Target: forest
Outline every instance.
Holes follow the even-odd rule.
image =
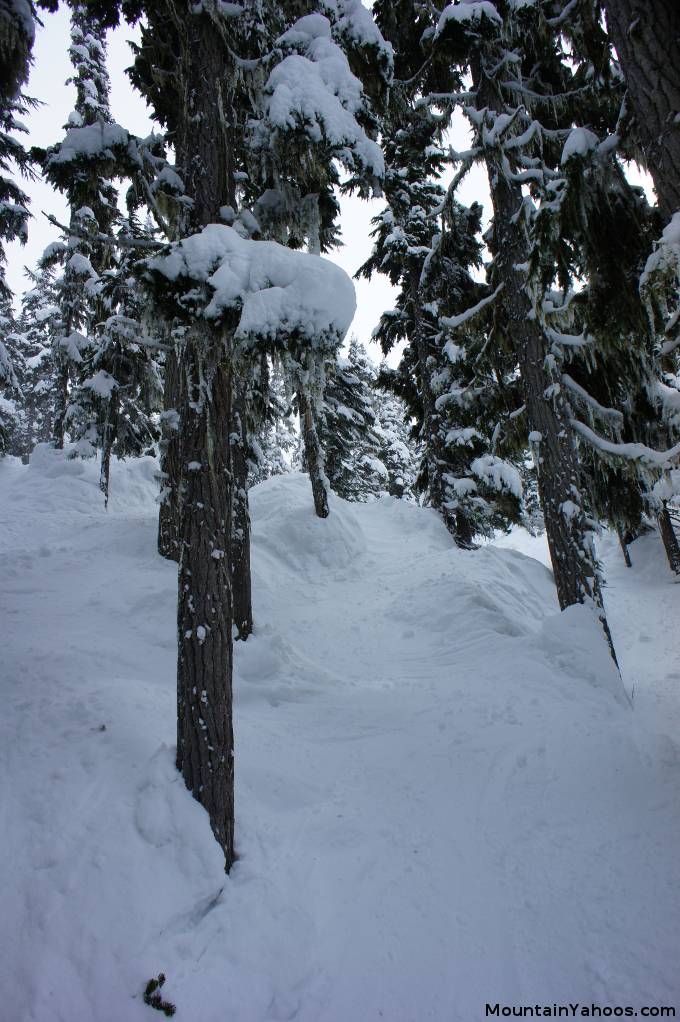
[[[7,1022],[125,1022],[164,1013],[194,1022],[424,1020],[471,1022],[492,1015],[673,1017],[679,1008],[680,704],[677,629],[680,538],[680,6],[668,0],[265,0],[0,0],[0,603],[3,626],[0,839],[2,983]],[[50,97],[32,95],[36,40],[66,10],[73,110],[46,147],[28,142],[31,114]],[[128,79],[154,126],[144,138],[113,117],[108,46],[114,32],[129,37]],[[17,253],[43,214],[32,195],[36,180],[60,196],[66,216],[46,212],[55,237],[16,288]],[[371,203],[370,254],[348,274],[340,265],[342,211],[351,198]],[[356,336],[357,280],[392,286],[371,336]],[[470,180],[485,180],[472,202]]]

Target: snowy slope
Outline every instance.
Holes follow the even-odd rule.
[[[483,1019],[485,1002],[680,1006],[677,948],[680,935],[680,769],[675,668],[680,587],[669,585],[651,536],[633,547],[634,570],[613,567],[608,607],[619,642],[632,707],[585,612],[557,613],[551,578],[543,564],[512,549],[454,550],[435,514],[388,498],[363,507],[334,500],[328,521],[314,518],[307,479],[297,475],[271,480],[252,491],[255,635],[236,649],[237,816],[239,861],[227,879],[205,816],[174,771],[174,567],[156,556],[153,461],[113,466],[110,511],[103,511],[95,467],[42,450],[27,469],[8,459],[0,464],[0,610],[2,625],[0,744],[0,1018],[6,1022],[153,1022],[140,996],[147,978],[165,972],[165,994],[186,1022],[340,1022]]]

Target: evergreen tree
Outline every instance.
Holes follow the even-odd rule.
[[[53,356],[52,338],[61,331],[53,271],[46,269],[27,273],[32,286],[23,295],[17,333],[17,342],[22,355],[21,381],[24,414],[21,454],[27,461],[37,443],[50,443],[53,431],[54,397],[56,386],[56,368]]]
[[[229,18],[221,8],[206,6],[177,13],[162,4],[150,8],[134,73],[158,120],[173,133],[179,170],[190,202],[176,224],[177,239],[165,255],[147,260],[147,285],[176,335],[179,323],[183,332],[177,354],[178,384],[173,407],[178,411],[180,480],[178,492],[180,553],[178,597],[178,764],[192,793],[208,808],[215,835],[225,851],[227,869],[233,860],[233,764],[231,726],[231,676],[232,578],[246,581],[246,571],[236,567],[235,537],[247,553],[247,530],[231,526],[232,508],[245,526],[246,477],[234,463],[234,448],[241,464],[246,463],[244,386],[251,377],[252,360],[260,351],[274,348],[299,380],[309,379],[340,342],[354,303],[342,273],[317,257],[292,252],[273,241],[256,241],[258,223],[244,204],[244,130],[266,111],[260,100],[263,67],[256,52],[268,29],[252,8],[243,20]],[[315,87],[292,89],[288,123],[302,125],[320,111],[302,107],[310,99],[338,103],[337,88],[350,81],[342,70],[341,81],[325,82],[311,56],[297,65]],[[255,274],[243,279],[242,268],[255,265],[256,255],[278,276],[277,266],[290,268],[292,288],[299,275],[307,282],[294,307],[270,307]],[[317,36],[326,48],[328,19],[318,16],[315,21],[294,25],[301,46],[309,47]],[[350,139],[344,136],[333,142],[339,154],[351,159]],[[254,64],[235,59],[234,54],[246,55],[255,48]],[[323,122],[317,118],[313,131],[320,132]],[[331,278],[338,295],[327,291]],[[356,89],[346,102],[357,102]],[[228,299],[228,279],[235,289]],[[261,318],[268,309],[272,319]]]
[[[109,314],[97,327],[92,340],[92,352],[84,361],[67,410],[68,430],[77,442],[78,453],[86,457],[101,449],[100,486],[108,503],[111,454],[121,457],[138,456],[151,450],[159,435],[154,418],[159,413],[162,397],[162,373],[158,357],[164,346],[145,311],[145,303],[132,269],[137,258],[131,245],[122,245],[119,260],[103,274],[99,305]],[[148,233],[136,229],[134,221],[121,229],[122,241],[148,237]]]
[[[471,547],[475,537],[518,519],[521,488],[516,469],[499,455],[505,445],[508,455],[515,455],[516,433],[511,416],[520,404],[513,381],[515,363],[490,343],[487,308],[492,289],[475,281],[471,273],[481,265],[480,206],[467,210],[446,196],[437,181],[444,155],[438,141],[440,129],[438,119],[410,101],[406,92],[393,99],[391,138],[386,144],[387,171],[385,191],[389,206],[374,222],[375,251],[360,272],[367,275],[381,269],[400,288],[396,309],[382,316],[377,335],[386,353],[397,341],[407,341],[397,373],[384,378],[406,400],[410,413],[418,425],[423,448],[419,487],[442,516],[457,545]],[[479,315],[472,321],[466,310],[478,308]]]
[[[387,487],[389,476],[387,469],[380,459],[381,437],[374,407],[374,388],[376,373],[363,346],[353,337],[346,356],[339,355],[333,367],[327,372],[320,418],[320,438],[325,454],[325,469],[331,489],[345,500],[363,501],[376,496]]]
[[[411,426],[408,421],[408,412],[405,402],[394,393],[394,387],[387,384],[388,380],[392,378],[392,374],[384,362],[380,368],[374,387],[374,407],[376,415],[376,429],[380,444],[380,459],[388,473],[387,490],[390,495],[400,498],[414,499],[417,471],[421,454],[419,446],[413,439]]]
[[[75,75],[68,81],[76,86],[76,103],[65,127],[66,134],[63,142],[42,154],[44,171],[48,179],[66,193],[70,211],[70,224],[64,240],[49,247],[42,260],[42,267],[63,266],[62,275],[56,282],[61,318],[61,332],[54,337],[54,358],[58,368],[58,383],[54,421],[54,443],[63,448],[71,383],[88,354],[93,321],[102,310],[97,304],[101,273],[108,267],[111,257],[110,247],[102,240],[117,218],[116,193],[108,175],[103,174],[98,157],[101,147],[106,147],[107,129],[112,128],[109,101],[110,86],[106,64],[105,29],[84,3],[75,3],[72,8],[70,57]]]
[[[28,77],[35,32],[33,9],[29,0],[0,0],[0,318],[0,454],[6,450],[12,434],[15,444],[18,426],[16,403],[20,394],[17,376],[6,342],[13,328],[12,295],[5,277],[5,243],[17,239],[24,242],[27,236],[28,208],[28,197],[11,173],[15,169],[25,175],[31,174],[31,160],[18,136],[26,130],[20,119],[32,105],[21,92]]]
[[[266,355],[259,374],[266,376],[259,394],[264,394],[265,408],[258,412],[250,438],[251,453],[249,475],[249,487],[277,475],[284,474],[292,470],[294,460],[300,437],[294,423],[292,394],[288,390],[282,370],[276,363],[270,365]]]
[[[19,382],[20,366],[16,341],[16,325],[11,300],[8,295],[0,295],[0,455],[7,453],[16,454],[20,452],[23,427],[22,393]]]

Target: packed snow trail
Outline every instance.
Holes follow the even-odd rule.
[[[162,971],[178,1022],[361,1022],[365,1020],[477,1022],[488,1004],[680,1005],[677,951],[680,935],[680,769],[676,698],[669,678],[678,668],[670,621],[677,621],[680,588],[659,577],[653,536],[633,546],[634,571],[614,570],[607,606],[624,663],[636,676],[632,703],[620,685],[597,629],[581,607],[558,616],[550,573],[539,561],[498,545],[467,553],[456,549],[434,513],[388,498],[363,506],[334,500],[329,520],[315,519],[307,479],[297,475],[276,478],[252,490],[255,635],[235,649],[238,862],[227,879],[203,809],[191,799],[173,765],[175,568],[155,555],[154,463],[149,459],[113,467],[110,512],[103,512],[94,463],[69,462],[58,452],[40,449],[28,469],[11,460],[0,463],[0,595],[3,626],[0,733],[1,900],[0,1017],[6,1022],[152,1022],[141,993],[147,980]],[[641,648],[657,657],[649,675]]]

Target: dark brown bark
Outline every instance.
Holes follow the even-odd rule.
[[[562,610],[590,599],[594,601],[614,658],[615,654],[605,614],[589,529],[581,503],[577,451],[566,408],[546,361],[549,350],[544,332],[532,314],[531,302],[527,293],[524,267],[528,256],[528,241],[521,215],[522,195],[520,185],[507,178],[498,149],[486,147],[485,156],[494,214],[493,236],[491,244],[495,265],[495,283],[503,287],[500,298],[504,325],[517,356],[530,432],[534,435],[533,448],[537,466],[538,487],[559,603]],[[483,74],[478,61],[473,67],[473,79],[477,92],[478,108],[502,112],[503,106],[496,94],[494,82]]]
[[[164,410],[161,417],[160,469],[161,481],[161,499],[159,507],[158,534],[158,553],[167,559],[179,561],[179,510],[180,458],[179,446],[180,422],[177,408],[180,403],[180,377],[177,351],[173,350],[168,353],[165,364],[164,395]]]
[[[53,443],[55,448],[63,450],[65,437],[65,418],[68,405],[69,385],[70,375],[68,362],[64,359],[59,367],[57,377],[57,388],[55,396],[53,435]]]
[[[183,469],[180,499],[180,554],[178,580],[177,766],[194,797],[207,809],[213,831],[224,852],[227,872],[234,860],[234,768],[232,714],[232,611],[229,569],[231,449],[218,425],[229,421],[231,393],[227,352],[223,337],[211,337],[203,328],[197,337],[188,339],[181,362],[187,400],[184,409],[180,454]]]
[[[647,167],[653,180],[663,218],[666,223],[680,206],[680,86],[680,4],[677,0],[605,0],[608,30],[617,52],[626,81],[630,105]]]
[[[620,524],[616,524],[616,530],[620,546],[626,567],[630,568],[632,567],[632,563],[625,534]]]
[[[100,488],[104,496],[105,507],[108,507],[109,493],[110,468],[112,449],[115,436],[115,424],[119,407],[119,396],[115,387],[109,401],[105,423],[103,428],[100,473]]]
[[[233,480],[233,502],[230,564],[232,575],[233,617],[238,639],[245,640],[252,632],[253,624],[251,590],[250,540],[251,532],[248,495],[248,448],[246,402],[241,387],[234,391],[233,410],[233,429],[230,436]]]
[[[306,464],[311,483],[315,510],[318,517],[325,518],[329,516],[329,508],[327,486],[323,465],[323,454],[318,436],[311,404],[307,396],[300,392],[298,396],[298,401]]]
[[[664,502],[663,508],[658,516],[658,521],[659,529],[664,548],[668,561],[670,570],[676,574],[680,574],[680,547],[666,503]]]
[[[207,323],[196,324],[188,330],[180,351],[179,372],[180,463],[179,516],[180,556],[178,578],[178,660],[177,683],[178,729],[177,765],[193,795],[208,811],[214,835],[223,849],[227,872],[234,862],[234,771],[232,717],[232,606],[229,551],[231,536],[232,484],[230,435],[232,431],[230,348],[230,331],[215,332]],[[183,94],[175,140],[178,162],[192,206],[189,219],[194,230],[219,219],[219,207],[234,201],[232,162],[229,146],[230,114],[229,88],[234,76],[220,30],[206,13],[195,13],[189,4],[178,13],[174,5],[159,7],[160,21],[157,31],[165,31],[164,16],[177,19],[181,47],[176,67]],[[157,29],[149,13],[152,31]]]

